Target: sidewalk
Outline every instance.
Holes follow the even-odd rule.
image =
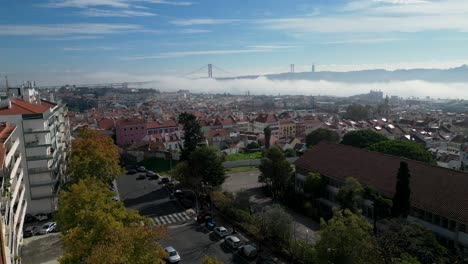
[[[51,234],[34,236],[23,240],[23,244],[21,252],[22,264],[56,264],[60,263],[57,260],[63,253],[62,245],[60,239],[60,233],[53,233]]]

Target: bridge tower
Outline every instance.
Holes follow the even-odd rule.
[[[208,78],[212,78],[212,64],[208,64]]]

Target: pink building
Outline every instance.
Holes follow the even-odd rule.
[[[146,134],[146,121],[142,119],[119,119],[116,123],[116,140],[118,146],[124,146],[133,144],[133,143],[142,141]]]

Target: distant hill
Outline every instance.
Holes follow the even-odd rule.
[[[322,80],[337,82],[363,83],[378,82],[421,80],[431,82],[439,82],[443,83],[452,82],[468,82],[468,65],[463,65],[459,67],[447,69],[421,69],[397,70],[391,71],[379,69],[343,72],[322,71],[316,72],[308,72],[286,73],[262,75],[271,80],[311,80],[315,81]],[[259,77],[261,75],[250,75],[248,76],[244,76],[225,78],[216,78],[219,80],[246,79],[254,79]]]

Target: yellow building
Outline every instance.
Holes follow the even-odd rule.
[[[294,121],[292,120],[282,120],[279,122],[280,138],[289,137],[295,137],[296,135],[296,125]]]

